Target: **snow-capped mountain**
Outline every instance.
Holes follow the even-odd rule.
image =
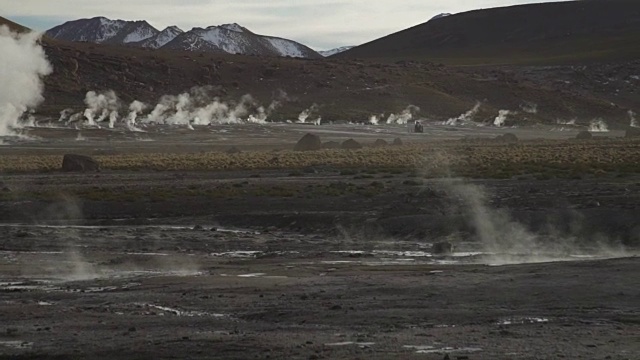
[[[203,28],[197,27],[185,32],[173,25],[160,32],[145,21],[135,21],[112,20],[102,17],[95,18],[71,21],[47,31],[47,35],[56,39],[71,41],[83,41],[145,47],[155,49],[164,49],[239,54],[263,56],[286,56],[304,58],[320,58],[321,55],[304,45],[291,40],[274,37],[258,35],[235,23]]]
[[[356,46],[343,46],[345,47],[341,47],[329,50],[323,51],[319,51],[319,55],[320,54],[325,57],[327,57],[346,51],[351,49]]]
[[[102,17],[95,17],[95,18],[70,21],[55,27],[47,31],[47,35],[56,39],[70,41],[79,41],[99,43],[122,44],[137,43],[157,35],[160,32],[145,21],[134,21],[112,20]]]
[[[439,14],[430,19],[429,21],[431,21],[442,18],[447,17],[453,15],[450,13],[442,13],[440,14]]]
[[[137,45],[148,48],[157,49],[162,47],[173,40],[178,36],[185,32],[176,26],[170,26],[165,29],[154,36],[142,41]]]

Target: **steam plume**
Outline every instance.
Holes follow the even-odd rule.
[[[387,124],[407,124],[413,117],[419,113],[420,109],[419,107],[413,105],[409,105],[406,109],[404,109],[400,115],[391,114],[387,120]]]
[[[87,120],[87,125],[91,126],[95,126],[100,122],[104,121],[113,111],[117,111],[119,107],[119,100],[114,91],[110,90],[99,94],[94,91],[90,91],[85,95],[85,99],[84,101],[87,107],[84,112],[84,116]]]
[[[525,102],[525,103],[520,105],[521,110],[526,113],[533,114],[537,114],[538,110],[538,105],[534,103],[529,102]]]
[[[498,115],[495,119],[494,121],[494,125],[500,127],[504,126],[505,123],[509,115],[513,113],[512,112],[508,110],[499,110],[499,114]]]
[[[473,108],[466,112],[467,113],[462,114],[456,118],[451,118],[445,122],[445,125],[460,125],[468,122],[472,122],[474,117],[478,112],[481,106],[481,102],[476,102],[476,103]]]
[[[317,104],[314,103],[310,108],[306,109],[298,115],[298,122],[301,123],[305,123],[308,118],[313,114],[318,111],[319,108]]]
[[[589,132],[609,132],[608,126],[604,120],[600,118],[598,118],[591,121],[589,127]]]
[[[15,135],[14,129],[21,128],[20,119],[25,112],[38,106],[44,99],[42,95],[43,86],[42,78],[52,72],[52,68],[47,60],[43,49],[37,42],[41,34],[34,33],[18,34],[11,32],[7,26],[1,25],[0,30],[0,76],[0,123],[0,136]]]
[[[636,116],[636,113],[634,111],[630,110],[629,109],[628,114],[630,118],[630,126],[633,127],[640,127],[640,125],[637,120],[635,116]]]

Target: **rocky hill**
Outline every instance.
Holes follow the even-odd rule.
[[[453,64],[562,64],[589,61],[636,59],[640,54],[640,49],[636,45],[640,39],[640,2],[631,0],[584,0],[579,1],[544,3],[471,11],[439,18],[359,46],[336,56],[346,58],[368,58],[388,61],[401,60],[427,60]]]
[[[322,57],[317,52],[299,43],[290,40],[274,37],[258,35],[237,24],[228,24],[203,28],[194,28],[186,32],[173,25],[161,31],[144,21],[135,21],[113,20],[102,17],[95,18],[70,21],[49,30],[45,33],[53,39],[77,42],[88,42],[102,44],[124,45],[156,49],[163,49],[251,55],[266,56],[285,56],[305,58],[317,58]]]

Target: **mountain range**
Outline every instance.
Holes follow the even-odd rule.
[[[306,58],[322,58],[320,54],[308,47],[292,40],[255,34],[246,28],[234,23],[204,28],[197,27],[185,32],[176,26],[171,26],[161,31],[155,28],[145,21],[112,20],[104,17],[96,17],[88,19],[82,19],[66,22],[47,31],[46,35],[54,39],[77,42],[86,42],[102,44],[123,45],[155,49],[164,49],[263,56],[272,56]]]

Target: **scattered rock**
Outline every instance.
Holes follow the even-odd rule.
[[[99,163],[89,156],[73,154],[65,154],[63,158],[62,166],[62,170],[68,172],[75,172],[79,171],[83,172],[90,171],[100,171]]]
[[[576,135],[576,139],[581,140],[589,140],[593,138],[593,135],[588,131],[581,131]]]
[[[242,152],[241,150],[234,146],[225,151],[228,154],[237,154]]]
[[[362,145],[360,143],[353,139],[347,139],[349,140],[345,140],[341,145],[341,148],[344,149],[350,150],[361,149],[362,147]]]
[[[400,146],[404,145],[404,144],[401,138],[395,138],[392,144],[395,146]]]
[[[453,244],[450,244],[452,243],[445,241],[441,241],[443,242],[437,242],[432,245],[432,249],[431,250],[432,254],[442,255],[447,254],[451,254],[453,251]]]
[[[297,143],[294,148],[294,151],[313,151],[322,149],[322,144],[320,136],[308,133],[302,137]]]
[[[385,147],[389,145],[388,142],[382,139],[378,139],[373,143],[373,147]]]
[[[495,138],[496,141],[503,143],[511,144],[516,143],[520,140],[518,138],[515,134],[511,133],[505,133],[507,134],[500,135]]]
[[[322,144],[322,148],[327,149],[339,149],[340,147],[340,143],[335,141],[329,141]]]

